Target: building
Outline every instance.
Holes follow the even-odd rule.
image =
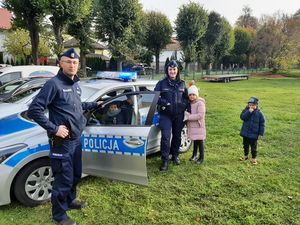
[[[12,15],[7,9],[1,8],[0,9],[0,63],[3,63],[1,62],[2,60],[4,64],[5,63],[8,61],[10,62],[12,58],[12,56],[7,53],[4,47],[4,44],[8,30],[12,27],[11,20],[12,22]]]
[[[86,57],[96,58],[100,58],[105,61],[109,61],[111,57],[107,46],[104,45],[96,42],[93,42],[92,44],[93,50],[94,51],[86,55]],[[66,50],[70,48],[74,48],[80,55],[79,41],[77,39],[73,38],[69,40],[64,42],[64,50]]]
[[[165,63],[167,58],[172,59],[170,58],[175,58],[179,61],[182,57],[183,52],[180,44],[178,40],[174,37],[172,37],[171,42],[168,44],[166,46],[161,52],[160,54],[159,61],[160,71],[164,71],[164,69]],[[154,60],[151,66],[154,68],[155,68],[155,62],[156,60],[154,55]]]

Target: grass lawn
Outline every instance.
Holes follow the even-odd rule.
[[[188,161],[192,151],[181,155],[182,165],[178,166],[171,165],[167,174],[161,174],[158,170],[160,159],[159,153],[147,158],[147,163],[149,179],[149,186],[145,187],[94,177],[88,177],[83,179],[79,186],[79,198],[88,202],[89,206],[81,211],[72,211],[68,214],[81,225],[152,224],[229,224],[265,224],[269,225],[300,224],[300,79],[281,79],[251,78],[250,80],[227,83],[196,82],[207,103],[207,115],[206,119],[207,127],[206,156],[204,164],[199,166]],[[260,106],[266,118],[266,134],[258,143],[258,165],[253,165],[249,162],[239,162],[239,157],[243,155],[242,140],[239,134],[242,123],[239,116],[249,97],[254,95],[260,97]],[[34,208],[27,208],[14,201],[11,205],[0,207],[0,225],[16,224],[27,225],[51,225],[51,203]]]
[[[284,75],[288,77],[291,77],[300,78],[300,69],[291,69],[293,70],[285,71],[279,71],[278,74],[280,74]]]

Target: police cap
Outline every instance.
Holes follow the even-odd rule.
[[[179,66],[178,65],[176,61],[174,60],[173,60],[169,62],[168,67],[174,68]]]
[[[79,59],[79,55],[77,53],[74,48],[71,48],[69,49],[62,54],[61,57],[65,56],[66,57],[74,59]]]

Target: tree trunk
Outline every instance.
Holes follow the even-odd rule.
[[[202,70],[202,66],[200,60],[197,60],[197,72],[200,72]]]
[[[159,51],[155,51],[155,55],[156,67],[156,74],[159,74],[159,58],[160,52]]]
[[[120,59],[117,59],[117,71],[122,71],[122,61],[123,63],[122,59],[118,58]]]
[[[80,51],[80,68],[82,72],[83,77],[87,77],[86,62],[86,55]]]
[[[187,62],[185,62],[185,69],[184,74],[185,76],[189,74],[189,63]]]
[[[211,63],[207,63],[206,66],[206,75],[210,75],[211,69]]]
[[[36,65],[39,65],[38,55],[39,41],[39,28],[37,24],[33,20],[31,24],[29,24],[29,30],[31,43],[32,57],[32,63]]]
[[[59,59],[60,57],[60,56],[64,49],[63,42],[64,40],[62,34],[63,28],[63,24],[62,24],[57,21],[52,17],[50,17],[50,21],[51,19],[53,29],[56,42],[55,47],[55,53]]]

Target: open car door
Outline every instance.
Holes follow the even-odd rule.
[[[91,175],[103,177],[144,185],[148,184],[146,161],[147,148],[148,140],[152,125],[158,97],[158,92],[145,91],[147,92],[133,92],[120,95],[105,102],[100,109],[98,109],[91,113],[86,127],[82,135],[83,163],[83,173]]]

